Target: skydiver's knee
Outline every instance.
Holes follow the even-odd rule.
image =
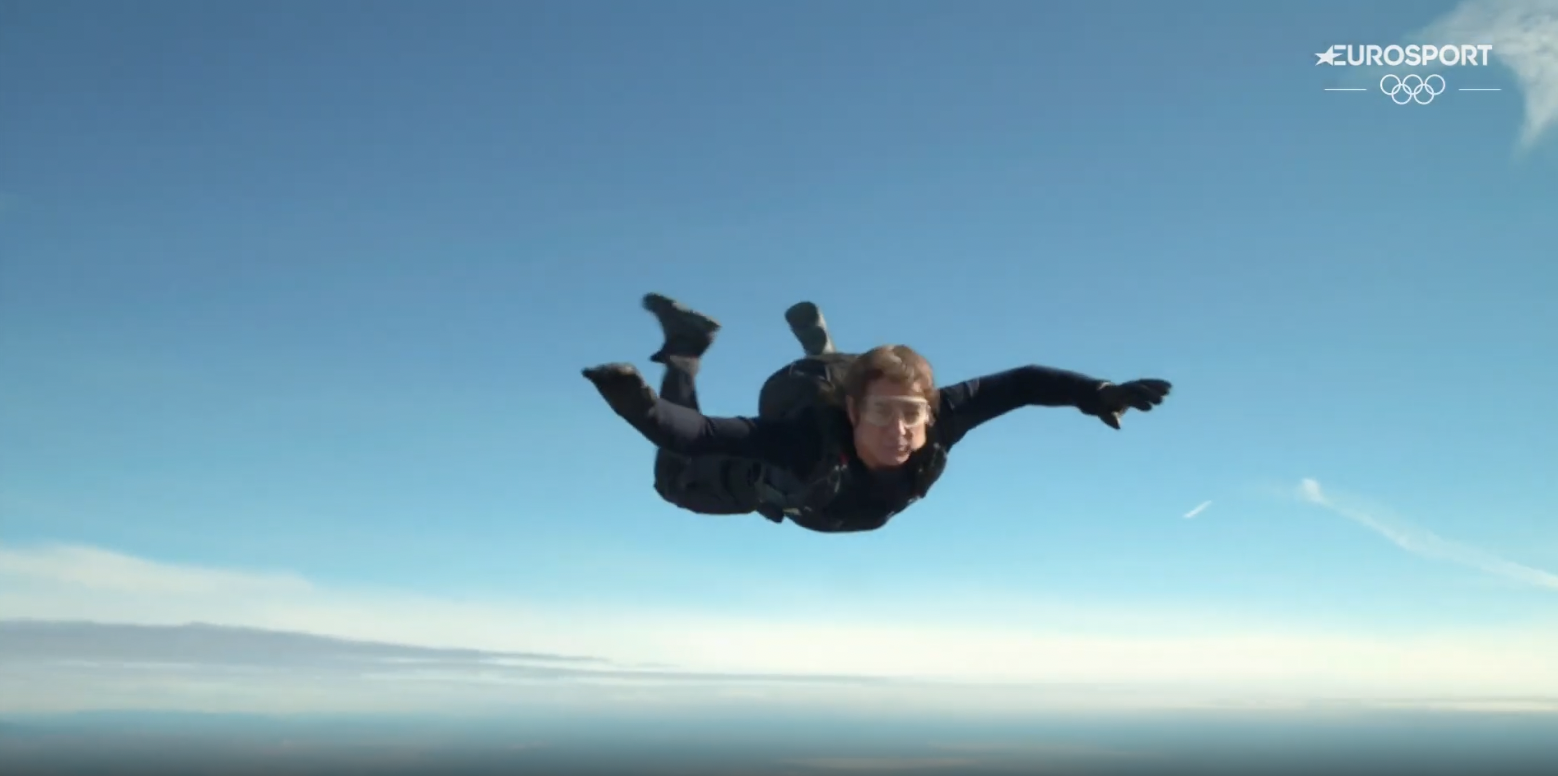
[[[686,458],[662,451],[656,455],[654,470],[654,489],[665,501],[679,506],[680,497],[685,490],[688,462]]]
[[[654,488],[657,494],[665,501],[673,505],[680,506],[678,497],[681,490],[674,481],[669,481],[657,476],[654,483]]]
[[[655,468],[655,489],[662,499],[676,507],[703,514],[741,514],[751,512],[755,507],[740,489],[733,489],[730,479],[733,474],[730,460],[715,456],[686,457],[662,452],[657,458]]]

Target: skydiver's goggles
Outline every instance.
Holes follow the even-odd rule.
[[[902,396],[873,396],[866,399],[861,416],[866,423],[877,426],[889,426],[901,424],[909,428],[915,428],[929,422],[931,415],[931,408],[929,402],[923,398]]]

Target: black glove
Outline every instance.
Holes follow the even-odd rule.
[[[1111,428],[1120,429],[1120,415],[1132,408],[1145,412],[1162,403],[1171,390],[1171,382],[1159,379],[1140,379],[1118,384],[1106,383],[1099,388],[1096,395],[1081,408],[1084,413],[1098,417]]]
[[[657,402],[657,395],[634,366],[624,363],[612,363],[582,370],[583,375],[592,382],[611,408],[620,416],[632,423],[640,422],[648,416]]]

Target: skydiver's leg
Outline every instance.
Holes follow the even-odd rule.
[[[696,392],[696,377],[701,365],[700,359],[675,356],[665,359],[665,371],[660,388],[660,394],[663,399],[677,405],[701,411]]]
[[[835,349],[820,308],[814,303],[803,301],[792,306],[785,312],[785,317],[794,335],[803,347],[805,355],[813,357],[826,354],[834,353]]]
[[[719,323],[710,317],[692,310],[684,305],[663,295],[652,293],[644,296],[642,303],[644,308],[655,315],[662,329],[664,341],[660,350],[650,357],[650,361],[665,364],[670,357],[698,361],[713,343],[715,335],[721,327]]]
[[[755,510],[756,504],[752,483],[754,465],[751,461],[720,455],[686,456],[659,449],[654,462],[654,487],[664,500],[676,506],[696,513],[715,515],[747,514]],[[666,370],[661,386],[661,396],[666,401],[698,410],[695,385],[697,359],[674,356],[666,359]]]
[[[656,455],[654,467],[655,490],[668,502],[683,509],[703,514],[745,514],[755,510],[755,498],[751,493],[749,470],[751,462],[726,456],[686,456],[659,450]],[[700,409],[696,393],[696,377],[701,365],[701,357],[711,345],[720,324],[665,297],[652,294],[645,297],[643,305],[659,319],[665,334],[664,345],[651,359],[665,365],[660,394],[665,401],[696,410]]]

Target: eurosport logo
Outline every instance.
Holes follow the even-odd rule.
[[[1447,68],[1484,67],[1490,64],[1492,44],[1418,45],[1370,45],[1336,44],[1316,54],[1316,64],[1337,67],[1396,67],[1423,68],[1430,71]],[[1434,71],[1425,75],[1416,73],[1387,73],[1378,82],[1378,90],[1397,105],[1428,105],[1451,88],[1445,76]],[[1344,92],[1365,92],[1373,89],[1360,86],[1328,87],[1325,91]],[[1456,86],[1455,92],[1487,92],[1502,91],[1498,88]]]
[[[1488,66],[1492,44],[1422,45],[1417,44],[1380,46],[1372,45],[1337,44],[1315,55],[1317,59],[1316,65],[1345,66],[1386,66],[1390,67],[1459,66]]]

